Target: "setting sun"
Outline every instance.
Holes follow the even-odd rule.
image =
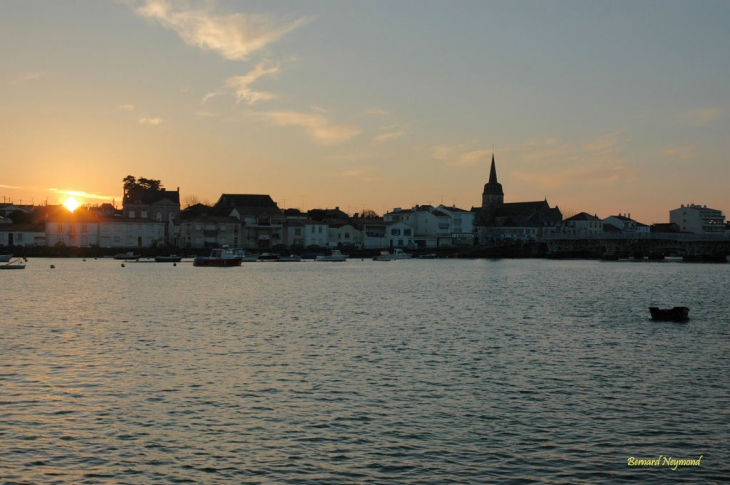
[[[69,197],[63,204],[69,211],[73,213],[80,205],[80,204],[77,200],[72,197]]]

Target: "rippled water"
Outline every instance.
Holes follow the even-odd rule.
[[[0,327],[0,477],[4,483],[435,483],[720,483],[730,479],[730,317],[728,309],[729,265],[528,260],[450,260],[325,263],[250,263],[238,268],[193,268],[191,264],[120,263],[108,260],[34,260],[22,271],[0,271],[3,314]],[[647,306],[690,306],[690,323],[652,323]],[[701,460],[700,466],[627,466],[628,457],[656,460],[659,456]]]

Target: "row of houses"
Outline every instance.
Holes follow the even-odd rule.
[[[141,185],[132,177],[125,178],[125,193],[121,211],[109,203],[70,211],[61,206],[15,206],[11,204],[0,205],[0,246],[51,246],[60,245],[80,247],[127,248],[166,246],[195,249],[225,245],[255,249],[270,249],[349,246],[367,249],[456,247],[493,244],[505,240],[539,240],[548,233],[566,233],[581,237],[607,232],[646,233],[653,231],[719,235],[728,233],[728,226],[721,211],[693,204],[684,205],[670,212],[670,223],[648,226],[632,219],[629,213],[602,218],[583,212],[564,219],[559,209],[549,205],[547,201],[505,203],[502,185],[498,181],[493,157],[489,181],[484,187],[481,207],[473,207],[469,210],[445,206],[417,205],[409,209],[396,208],[380,217],[350,216],[338,209],[317,209],[304,213],[294,209],[281,209],[269,195],[243,194],[222,194],[214,206],[196,204],[181,211],[179,189],[172,191],[160,188],[159,182],[140,178]]]

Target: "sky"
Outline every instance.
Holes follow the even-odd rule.
[[[602,217],[624,213],[645,224],[668,222],[670,211],[690,202],[730,212],[730,1],[662,1],[316,0],[199,0],[3,0],[0,7],[0,195],[5,203],[62,203],[70,194],[88,205],[114,201],[121,208],[123,179],[128,175],[161,180],[163,187],[180,190],[181,201],[214,203],[222,193],[269,194],[283,208],[339,208],[351,214],[367,209],[380,213],[425,204],[455,206],[465,209],[480,205],[493,153],[506,202],[546,200],[568,216],[584,211]]]

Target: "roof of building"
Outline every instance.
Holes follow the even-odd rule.
[[[497,225],[504,226],[542,226],[558,224],[562,221],[562,215],[558,207],[551,208],[546,200],[543,201],[504,203],[496,209],[495,216],[495,220],[498,221]]]
[[[215,205],[218,206],[224,206],[230,208],[236,208],[240,207],[251,208],[274,208],[279,209],[277,204],[273,200],[270,195],[254,194],[222,194]]]
[[[564,219],[564,222],[577,221],[598,221],[602,220],[595,215],[592,215],[585,212],[581,212],[581,213],[575,215],[571,217]]]
[[[142,204],[149,205],[161,202],[168,199],[171,203],[180,204],[179,190],[172,191],[164,189],[159,190],[139,190],[130,192],[126,194],[123,200],[123,205],[138,204]]]

